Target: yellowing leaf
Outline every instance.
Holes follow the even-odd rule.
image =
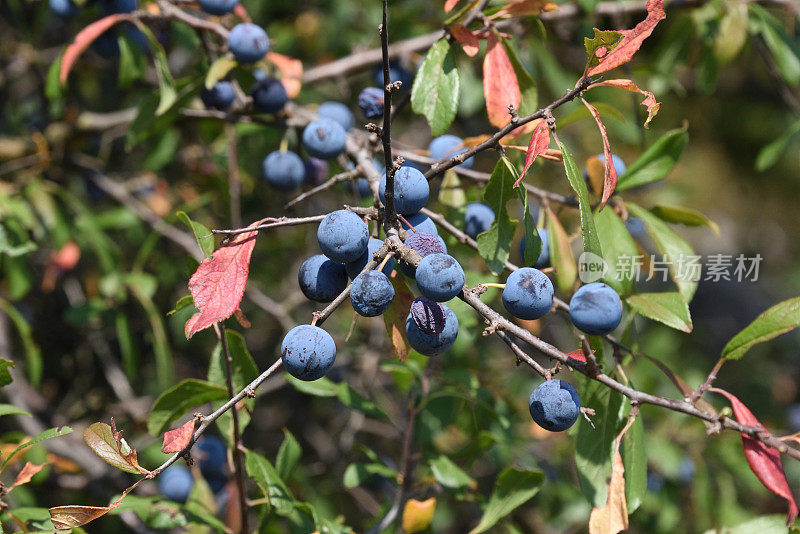
[[[54,507],[49,509],[51,520],[55,528],[61,530],[82,526],[104,515],[120,504],[121,500],[113,503],[109,506],[101,507],[73,505]]]
[[[121,432],[105,423],[94,423],[84,432],[84,439],[88,446],[105,461],[118,469],[131,473],[149,474],[149,471],[139,466],[136,451],[130,448],[126,441],[121,436]]]
[[[590,534],[616,534],[628,528],[628,518],[625,491],[624,468],[622,458],[619,452],[619,441],[614,454],[613,464],[606,505],[602,508],[594,508],[590,514],[589,529]]]
[[[435,510],[436,504],[436,498],[430,498],[424,501],[419,501],[415,499],[409,499],[404,508],[402,518],[402,529],[409,534],[413,534],[427,529],[431,524]]]

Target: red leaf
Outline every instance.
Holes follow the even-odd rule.
[[[566,355],[568,358],[568,362],[572,367],[578,366],[578,367],[582,366],[586,364],[586,357],[582,349],[576,349],[576,350],[566,353]]]
[[[632,92],[637,92],[645,96],[645,98],[642,102],[642,105],[646,106],[648,113],[648,118],[646,119],[644,124],[645,128],[649,127],[649,123],[659,111],[661,103],[657,102],[654,96],[651,92],[640,89],[635,83],[627,79],[614,79],[600,82],[590,85],[586,90],[596,87],[604,86],[617,87]]]
[[[257,231],[238,234],[232,242],[218,249],[211,258],[204,259],[190,279],[188,286],[193,298],[194,306],[201,311],[189,318],[185,325],[185,332],[187,339],[191,338],[195,333],[231,316],[238,307],[243,296],[249,272],[249,264],[257,235]],[[250,226],[259,225],[259,221]]]
[[[613,163],[612,155],[606,129],[601,120],[599,113],[595,107],[588,103],[585,99],[581,98],[581,100],[588,109],[594,118],[600,131],[602,140],[604,156],[604,175],[600,210],[604,207],[616,187],[617,179],[617,173]]]
[[[540,118],[532,134],[527,150],[525,162],[523,170],[516,182],[515,181],[514,187],[518,186],[529,168],[538,156],[546,152],[550,142],[550,130],[547,121]]]
[[[445,2],[444,9],[444,13],[448,13],[458,4],[460,0],[446,0]]]
[[[449,29],[452,36],[461,44],[464,51],[469,57],[474,57],[479,51],[479,39],[473,32],[462,25],[458,24],[451,25]]]
[[[120,22],[131,18],[129,14],[124,14],[120,13],[107,16],[87,26],[77,34],[73,42],[65,50],[62,60],[59,77],[61,84],[65,83],[72,68],[79,57],[98,37],[113,26]]]
[[[746,434],[742,434],[742,438],[745,456],[751,469],[757,477],[769,490],[788,501],[789,507],[787,518],[787,524],[791,524],[798,516],[798,507],[787,482],[781,461],[781,456],[779,451]],[[754,426],[764,428],[752,413],[738,398],[724,390],[715,389],[714,391],[724,395],[731,403],[736,420],[743,425]]]
[[[246,22],[252,22],[252,20],[244,5],[241,3],[237,3],[233,10],[234,14],[241,19]]]
[[[517,77],[504,46],[500,42],[496,34],[489,32],[487,36],[488,46],[483,65],[483,87],[489,121],[493,126],[500,128],[506,125],[510,118],[508,107],[510,105],[518,110],[521,100],[521,96]]]
[[[647,17],[632,30],[616,30],[624,36],[617,46],[601,59],[598,65],[588,70],[587,75],[591,76],[606,72],[631,60],[646,38],[649,37],[658,22],[666,17],[663,5],[663,0],[648,0],[646,5]]]
[[[273,52],[268,52],[266,56],[267,60],[274,64],[281,71],[281,82],[284,86],[290,99],[295,98],[300,92],[302,84],[303,68],[302,61],[288,56]]]
[[[185,424],[178,428],[166,432],[163,439],[162,452],[168,454],[182,451],[190,442],[194,432],[195,420],[188,420]]]
[[[37,465],[27,461],[22,470],[18,474],[14,483],[8,490],[9,492],[15,488],[15,487],[23,485],[31,481],[31,480],[36,474],[40,472],[47,463]]]

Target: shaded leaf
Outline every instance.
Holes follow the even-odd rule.
[[[689,139],[686,124],[682,128],[669,131],[649,147],[629,166],[624,174],[619,177],[616,190],[620,191],[648,184],[662,179],[672,170],[687,144]]]
[[[558,144],[562,152],[566,174],[570,184],[578,197],[583,245],[584,252],[590,252],[598,256],[602,256],[602,251],[590,205],[586,183],[569,149],[561,141]]]
[[[600,57],[597,65],[587,69],[586,75],[592,76],[606,72],[631,60],[644,41],[652,32],[658,22],[666,17],[663,5],[663,0],[648,0],[646,5],[647,17],[632,29],[618,31],[623,37],[615,46]]]
[[[780,335],[788,332],[800,326],[800,297],[795,297],[775,305],[762,313],[751,323],[729,341],[723,349],[722,356],[729,359],[739,359],[751,349],[754,345],[768,341]]]
[[[54,427],[46,430],[34,438],[27,441],[19,445],[11,452],[7,454],[0,466],[0,472],[2,472],[12,459],[19,453],[29,447],[47,439],[58,437],[72,433],[72,428],[65,426],[58,428]]]
[[[362,484],[368,479],[373,476],[378,476],[392,480],[396,479],[398,475],[396,471],[382,463],[378,462],[373,462],[369,463],[355,463],[351,464],[347,467],[343,476],[343,483],[346,488],[351,489]]]
[[[751,30],[761,35],[774,60],[775,64],[784,80],[793,86],[800,83],[800,59],[797,46],[786,32],[781,21],[777,19],[764,7],[756,5],[748,5],[752,18]]]
[[[432,497],[426,500],[422,501],[414,499],[409,499],[406,503],[402,515],[402,527],[404,532],[411,534],[424,531],[431,525],[436,506],[436,498]]]
[[[456,68],[451,47],[447,39],[440,39],[428,51],[414,79],[411,96],[411,102],[414,112],[425,116],[434,136],[443,134],[455,118],[459,100],[460,81],[459,74]]]
[[[487,531],[501,519],[505,517],[518,507],[537,494],[544,479],[543,471],[517,468],[510,465],[501,472],[497,479],[493,492],[488,502],[478,525],[469,534],[476,534]]]
[[[41,350],[39,346],[34,339],[31,326],[23,315],[12,303],[0,297],[0,309],[6,314],[13,324],[16,329],[22,344],[26,360],[27,368],[27,373],[32,386],[38,387],[41,381],[43,369],[43,360]],[[6,385],[12,381],[11,375],[8,369],[15,366],[13,362],[0,358],[0,386]]]
[[[679,293],[665,292],[661,293],[642,293],[630,296],[626,299],[628,304],[636,311],[646,317],[687,333],[691,332],[693,327],[687,303]]]
[[[530,167],[538,156],[546,152],[550,142],[550,130],[549,126],[545,120],[539,119],[533,131],[527,150],[523,170],[519,177],[514,184],[514,187],[517,187]]]
[[[786,132],[785,132],[768,144],[763,147],[759,152],[756,160],[755,167],[757,171],[762,172],[775,165],[779,160],[781,156],[785,151],[790,141],[800,130],[800,120],[792,123]]]
[[[123,471],[138,474],[147,474],[150,472],[138,465],[137,452],[129,446],[122,436],[122,432],[105,423],[98,422],[89,426],[84,433],[84,441],[96,454],[109,464]]]
[[[600,210],[604,207],[616,187],[617,179],[617,172],[614,166],[610,144],[606,129],[596,108],[589,104],[585,99],[581,98],[582,103],[587,107],[597,124],[601,135],[604,155],[604,168],[602,192]]]
[[[14,362],[4,358],[0,358],[0,387],[10,384],[13,380],[9,369],[15,367]]]
[[[231,316],[239,306],[243,296],[249,273],[249,264],[258,231],[239,234],[229,243],[216,250],[213,256],[202,261],[190,279],[188,286],[193,298],[193,303],[200,311],[192,316],[185,324],[185,332],[187,339],[191,338],[195,333]],[[257,221],[250,226],[259,225]]]
[[[509,106],[519,109],[521,98],[520,90],[516,74],[505,49],[501,44],[497,35],[493,32],[489,32],[487,36],[487,50],[483,64],[483,86],[489,123],[498,128],[505,126],[510,121]]]
[[[453,210],[463,209],[467,202],[467,198],[466,193],[456,172],[452,169],[448,169],[443,176],[439,190],[438,202],[442,205]]]
[[[0,404],[0,416],[9,415],[25,415],[31,417],[33,416],[27,411],[13,405],[9,404]],[[9,360],[4,360],[0,359],[1,360],[7,362]]]
[[[516,172],[510,161],[502,156],[495,166],[489,181],[485,186],[483,192],[483,200],[491,207],[495,214],[495,218],[488,230],[478,235],[476,240],[479,252],[491,272],[495,274],[501,273],[509,256],[511,242],[518,221],[511,219],[508,214],[506,205],[516,194],[514,187]]]
[[[72,68],[79,57],[98,37],[119,22],[131,19],[130,15],[122,13],[117,13],[105,17],[84,27],[75,37],[72,43],[68,45],[62,57],[59,78],[60,84],[65,84]]]
[[[644,127],[648,128],[651,120],[656,116],[660,109],[661,103],[657,102],[652,92],[640,89],[633,81],[626,79],[616,79],[612,80],[608,80],[592,84],[587,89],[587,91],[595,87],[600,87],[604,86],[620,88],[632,92],[637,92],[641,94],[645,97],[641,104],[647,108],[648,116],[644,123]]]
[[[440,455],[428,461],[434,476],[439,484],[450,490],[477,489],[477,482],[445,455]]]
[[[746,43],[748,34],[748,9],[746,4],[738,1],[728,1],[723,4],[725,9],[725,14],[720,21],[718,30],[714,40],[713,47],[715,57],[722,63],[726,63],[732,60],[742,49]]]
[[[781,461],[781,455],[779,451],[746,434],[741,434],[742,438],[745,456],[750,467],[753,472],[765,487],[777,495],[787,500],[789,504],[786,523],[791,525],[798,516],[798,507],[785,476]],[[723,390],[714,389],[714,391],[723,395],[730,401],[736,420],[743,425],[754,426],[764,428],[747,407],[735,396]]]
[[[302,450],[296,439],[288,429],[284,428],[284,439],[279,449],[276,459],[276,468],[278,473],[281,478],[288,478],[302,455]]]
[[[237,61],[228,56],[223,55],[218,58],[212,63],[207,72],[204,83],[204,87],[207,89],[212,89],[217,82],[225,78],[232,69],[237,66]]]
[[[698,211],[690,208],[671,206],[656,205],[650,211],[663,220],[671,223],[682,224],[689,226],[705,226],[712,230],[718,237],[720,234],[719,225]]]
[[[264,457],[252,451],[247,451],[245,457],[245,465],[247,473],[256,483],[264,494],[273,510],[279,515],[285,516],[291,513],[294,508],[294,499],[273,465]]]
[[[148,419],[148,433],[158,435],[166,431],[171,423],[187,412],[190,408],[207,402],[228,400],[227,388],[204,381],[195,379],[186,379],[165,391],[156,399]]]
[[[192,419],[183,424],[181,427],[168,431],[164,435],[161,452],[169,454],[182,451],[190,442],[194,433],[195,421]]]

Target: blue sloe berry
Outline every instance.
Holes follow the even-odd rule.
[[[369,239],[367,251],[355,261],[345,264],[345,268],[348,276],[353,280],[373,258],[374,255],[383,244],[382,240],[370,237]],[[386,263],[382,271],[385,275],[389,276],[394,268],[395,264],[394,258],[390,258]]]
[[[352,306],[357,313],[365,317],[374,317],[382,314],[387,310],[395,296],[395,290],[390,280],[382,271],[372,270],[360,274],[356,276],[351,287],[351,292],[350,294]]]
[[[384,90],[377,87],[367,87],[361,91],[358,97],[358,105],[365,117],[369,119],[377,119],[382,117],[384,113]]]
[[[304,295],[311,300],[319,302],[329,302],[333,300],[346,288],[348,280],[344,265],[333,261],[321,254],[306,259],[301,266],[298,273],[298,283]]]
[[[542,383],[534,389],[529,399],[529,410],[534,421],[543,428],[552,432],[560,432],[568,429],[576,422],[580,412],[580,399],[576,390],[567,382],[557,379],[552,379]]]
[[[394,206],[396,211],[403,215],[412,215],[417,213],[424,207],[428,200],[430,191],[428,182],[424,175],[417,169],[410,167],[402,167],[396,171],[394,177]],[[379,187],[379,195],[382,203],[386,205],[386,191],[387,179],[385,173],[381,179]]]
[[[219,16],[224,15],[232,11],[238,3],[239,0],[199,0],[199,3],[203,11],[210,14]]]
[[[465,223],[464,230],[472,239],[476,239],[477,235],[488,230],[495,219],[495,214],[492,208],[485,203],[477,202],[471,202],[466,205],[465,212]]]
[[[339,102],[331,101],[326,101],[319,105],[317,112],[320,117],[327,118],[335,121],[341,125],[346,132],[353,128],[355,120],[353,115],[349,108],[346,105]]]
[[[609,286],[600,282],[595,282],[584,285],[577,290],[570,301],[569,308],[570,317],[574,325],[580,330],[591,335],[604,335],[610,333],[619,325],[622,315],[622,304],[619,295]]]
[[[247,22],[242,22],[233,27],[228,38],[228,47],[236,59],[239,63],[248,64],[256,63],[264,57],[270,48],[270,44],[268,36],[265,30],[259,26],[255,24]]]
[[[312,325],[300,325],[291,329],[283,339],[281,347],[281,357],[286,370],[295,378],[306,381],[311,381],[319,379],[329,371],[335,361],[336,347],[333,338],[322,328]]]
[[[549,312],[553,304],[554,289],[551,281],[543,272],[531,267],[523,267],[511,273],[508,277],[502,295],[502,302],[509,313],[515,317],[528,320],[538,319]]]
[[[217,475],[224,475],[227,464],[227,447],[223,441],[217,436],[209,435],[200,439],[196,446],[198,452],[197,456],[199,459],[199,465],[201,472],[205,478],[211,477]]]
[[[300,186],[303,182],[305,175],[305,167],[301,158],[295,152],[278,150],[271,153],[263,160],[262,166],[263,176],[268,183],[275,188],[282,191],[290,191]]]
[[[228,81],[220,81],[215,83],[211,89],[204,89],[201,94],[201,99],[204,105],[210,109],[226,110],[234,101],[236,96],[232,83]]]
[[[253,102],[253,106],[254,110],[260,113],[264,113],[275,114],[282,110],[288,101],[288,95],[284,86],[281,81],[273,77],[265,76],[253,83],[250,92]]]
[[[307,125],[303,132],[302,140],[306,151],[312,156],[324,159],[331,159],[336,157],[344,150],[346,141],[346,132],[338,122],[328,118],[320,118]]]
[[[463,139],[451,134],[446,134],[441,136],[434,138],[429,145],[430,157],[436,160],[442,160],[449,159],[468,150],[463,144]],[[470,157],[459,165],[470,170],[474,164],[474,157]]]
[[[418,288],[423,295],[438,302],[445,302],[455,297],[463,288],[465,281],[464,271],[456,259],[449,255],[442,253],[428,254],[423,258],[416,269],[415,278]]]
[[[182,503],[186,501],[190,493],[194,483],[193,477],[190,471],[186,467],[178,465],[172,465],[159,475],[157,482],[158,484],[159,492],[166,498],[173,501]]]
[[[304,163],[305,173],[304,180],[307,184],[316,186],[322,184],[327,178],[329,171],[329,166],[327,161],[312,157],[305,160]]]
[[[49,8],[57,16],[64,18],[72,17],[78,14],[79,10],[72,0],[49,0]]]
[[[319,245],[323,253],[332,260],[342,263],[354,262],[368,250],[369,232],[366,223],[356,214],[347,210],[337,210],[327,215],[319,225],[317,235]]]

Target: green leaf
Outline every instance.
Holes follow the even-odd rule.
[[[447,489],[454,490],[463,490],[467,488],[475,489],[477,485],[476,481],[472,478],[457,465],[444,455],[440,455],[435,458],[429,460],[429,465],[437,482]]]
[[[248,475],[253,479],[263,492],[273,510],[279,515],[284,516],[289,515],[294,509],[294,498],[274,467],[266,458],[252,451],[246,451],[245,465]]]
[[[788,332],[800,326],[800,296],[784,301],[768,309],[760,315],[751,323],[730,340],[723,349],[722,356],[729,359],[740,359],[752,347],[757,344],[768,341],[780,335]]]
[[[142,522],[150,528],[161,529],[170,529],[185,526],[187,523],[187,518],[181,511],[179,505],[171,502],[161,497],[140,497],[136,495],[127,495],[119,505],[109,511],[109,515],[116,515],[130,511],[134,512]],[[121,496],[117,496],[114,501],[118,500]]]
[[[232,382],[234,391],[241,391],[260,374],[257,366],[247,348],[243,336],[237,332],[230,330],[226,330],[226,337],[231,358]],[[227,388],[225,365],[221,344],[218,343],[212,354],[207,377],[208,381],[221,387]],[[229,410],[217,419],[216,424],[230,447],[234,447],[232,414]],[[244,401],[247,410],[238,410],[239,425],[242,432],[249,423],[251,413],[255,405],[255,400],[247,397]],[[226,399],[213,403],[214,410],[218,409],[228,400],[226,395]]]
[[[593,118],[592,114],[586,106],[576,107],[558,118],[557,125],[561,128],[578,121],[586,119]],[[627,122],[625,116],[615,107],[607,103],[599,101],[590,101],[589,103],[596,109],[602,118],[613,118],[618,120],[623,123]]]
[[[586,183],[571,153],[565,144],[558,142],[563,155],[564,165],[567,177],[578,198],[583,244],[584,251],[592,253],[602,257],[603,255],[592,212]]]
[[[51,117],[56,118],[61,116],[64,108],[65,87],[60,82],[60,73],[63,55],[63,52],[50,66],[47,73],[45,88],[45,95],[49,103],[49,113]]]
[[[384,419],[388,418],[385,412],[371,401],[362,396],[345,382],[339,383],[338,384],[325,377],[310,382],[302,381],[287,374],[286,377],[290,384],[295,387],[298,391],[311,395],[322,397],[337,397],[345,406],[371,416]]]
[[[525,265],[530,266],[535,265],[538,260],[542,247],[542,240],[539,234],[533,215],[528,207],[527,198],[527,193],[523,187],[519,187],[518,190],[523,198],[523,225],[525,233],[525,244],[523,261]]]
[[[777,514],[758,517],[749,520],[734,526],[724,526],[707,531],[703,534],[751,534],[755,533],[762,534],[786,534],[790,531],[786,525],[786,516]]]
[[[669,131],[649,147],[640,157],[627,167],[626,172],[618,178],[616,192],[648,184],[662,179],[671,171],[688,143],[687,124],[681,128]]]
[[[594,38],[584,37],[584,43],[587,54],[587,70],[598,65],[601,59],[618,46],[624,36],[619,32],[610,30],[602,31],[594,27]],[[602,47],[606,50],[598,55],[597,50]]]
[[[9,302],[0,298],[0,308],[11,320],[15,327],[21,339],[27,365],[27,373],[32,386],[37,387],[40,385],[43,369],[43,361],[40,348],[34,340],[31,327],[22,314]],[[7,376],[8,364],[0,365]],[[5,378],[0,373],[0,386],[4,384]],[[8,384],[12,380],[9,375]]]
[[[212,63],[206,75],[204,85],[206,89],[212,89],[215,84],[226,76],[233,68],[237,66],[237,62],[233,58],[226,56],[221,56]]]
[[[175,307],[171,311],[166,314],[167,316],[171,316],[188,307],[193,305],[193,298],[191,295],[187,295],[180,298],[176,303]]]
[[[621,451],[624,467],[625,489],[628,513],[631,514],[639,507],[647,493],[647,454],[645,444],[644,426],[641,417],[637,417],[631,427],[623,437]]]
[[[15,367],[14,362],[0,357],[0,387],[6,386],[11,383],[13,379],[10,373],[9,368]]]
[[[397,471],[381,463],[375,462],[373,463],[355,463],[351,464],[347,467],[343,476],[343,483],[346,488],[351,489],[360,485],[369,478],[374,475],[386,478],[392,480],[396,479],[397,475]]]
[[[118,87],[121,89],[127,89],[135,80],[143,78],[146,71],[146,65],[145,56],[140,46],[132,41],[126,33],[120,32],[117,37],[120,51],[118,73]]]
[[[44,431],[34,438],[18,446],[10,453],[6,456],[3,462],[0,466],[0,472],[2,472],[10,461],[20,452],[29,447],[47,439],[63,436],[71,433],[72,429],[67,426],[58,428],[54,427]]]
[[[800,120],[792,123],[788,129],[777,138],[765,146],[760,150],[756,160],[755,167],[757,171],[762,172],[770,168],[776,164],[786,149],[791,140],[800,130]]]
[[[187,412],[190,408],[207,402],[224,400],[228,399],[227,389],[223,387],[198,379],[186,379],[165,391],[156,399],[148,419],[148,433],[157,436],[169,429],[170,424]]]
[[[628,304],[636,311],[646,317],[664,324],[672,328],[688,333],[692,331],[693,327],[687,302],[683,298],[679,292],[665,292],[663,293],[643,293],[630,296],[626,299]]]
[[[276,468],[280,477],[284,479],[288,478],[302,455],[302,450],[299,444],[290,431],[284,428],[284,439],[278,452],[276,460]]]
[[[663,256],[668,265],[669,272],[679,291],[686,301],[690,302],[697,287],[697,281],[688,276],[689,273],[681,272],[684,265],[694,256],[694,252],[690,245],[679,235],[675,232],[663,221],[650,212],[632,203],[625,203],[630,214],[643,220],[647,231],[659,251]]]
[[[578,420],[575,436],[575,460],[581,491],[593,507],[601,507],[606,504],[608,481],[611,475],[613,444],[618,432],[623,426],[627,407],[623,405],[623,396],[594,381],[581,377],[580,382],[583,386],[578,388],[581,393],[581,404],[596,411],[596,415],[591,417],[594,427],[582,417]]]
[[[177,99],[177,92],[175,88],[175,82],[171,74],[165,51],[158,40],[147,26],[137,19],[133,21],[139,29],[147,38],[151,49],[154,62],[159,83],[159,103],[155,113],[157,117],[162,115],[174,105]]]
[[[800,81],[800,59],[797,46],[786,32],[781,21],[775,18],[771,13],[761,6],[755,5],[748,5],[751,15],[755,15],[751,25],[751,31],[760,34],[773,57],[775,63],[782,77],[791,85],[797,85]]]
[[[748,12],[746,4],[736,1],[729,1],[724,3],[725,13],[719,24],[719,29],[714,39],[713,48],[716,59],[722,63],[726,63],[732,60],[741,51],[747,40],[748,24]]]
[[[130,447],[120,433],[115,434],[114,428],[105,423],[97,422],[90,425],[84,432],[84,441],[97,455],[110,465],[125,472],[136,474],[147,474],[150,473],[139,465],[136,451]]]
[[[556,281],[558,288],[563,292],[570,292],[574,284],[577,277],[577,268],[574,256],[570,244],[569,237],[558,219],[548,206],[546,209],[546,223],[548,231],[551,263],[554,268]]]
[[[537,494],[544,479],[543,471],[517,468],[510,465],[500,473],[495,484],[494,490],[491,496],[478,525],[471,530],[471,534],[476,534],[487,531],[491,528],[501,519],[507,516],[515,509]]]
[[[517,77],[519,87],[521,95],[521,103],[518,111],[520,116],[525,116],[534,113],[538,108],[538,90],[536,82],[524,66],[520,60],[518,54],[511,41],[504,38],[499,39],[505,48],[511,64]]]
[[[11,415],[25,415],[31,417],[33,416],[25,410],[9,404],[0,404],[0,416]]]
[[[411,96],[411,102],[414,112],[425,116],[430,126],[433,136],[441,135],[446,131],[456,116],[459,99],[460,78],[455,66],[453,53],[448,41],[443,38],[436,42],[428,51],[419,69],[414,81]]]
[[[632,292],[637,269],[634,257],[638,255],[638,249],[624,223],[613,209],[605,209],[595,212],[594,218],[603,253],[603,257],[608,267],[608,271],[602,279],[617,292],[621,294],[626,294]]]
[[[314,396],[323,397],[333,397],[337,396],[338,389],[338,385],[325,377],[319,379],[314,381],[303,381],[292,376],[287,373],[285,377],[291,386],[302,393]]]
[[[452,210],[456,210],[463,209],[467,202],[466,194],[457,173],[452,169],[448,169],[444,174],[440,187],[438,199],[440,204]]]
[[[163,389],[173,382],[174,362],[162,315],[153,300],[150,292],[155,293],[157,287],[147,282],[150,277],[138,276],[127,276],[126,284],[132,294],[142,307],[146,314],[150,325],[152,346],[156,363],[157,379],[159,387]]]
[[[712,230],[718,237],[720,233],[718,224],[710,219],[699,211],[690,208],[658,205],[649,210],[661,219],[671,223],[681,224],[689,226],[705,226]]]
[[[484,188],[483,199],[493,210],[496,216],[489,229],[477,236],[478,251],[484,259],[489,270],[494,274],[498,274],[502,272],[508,259],[512,239],[518,221],[510,218],[507,211],[506,205],[516,194],[513,185],[517,177],[517,173],[510,161],[502,156],[495,166],[489,181]]]

